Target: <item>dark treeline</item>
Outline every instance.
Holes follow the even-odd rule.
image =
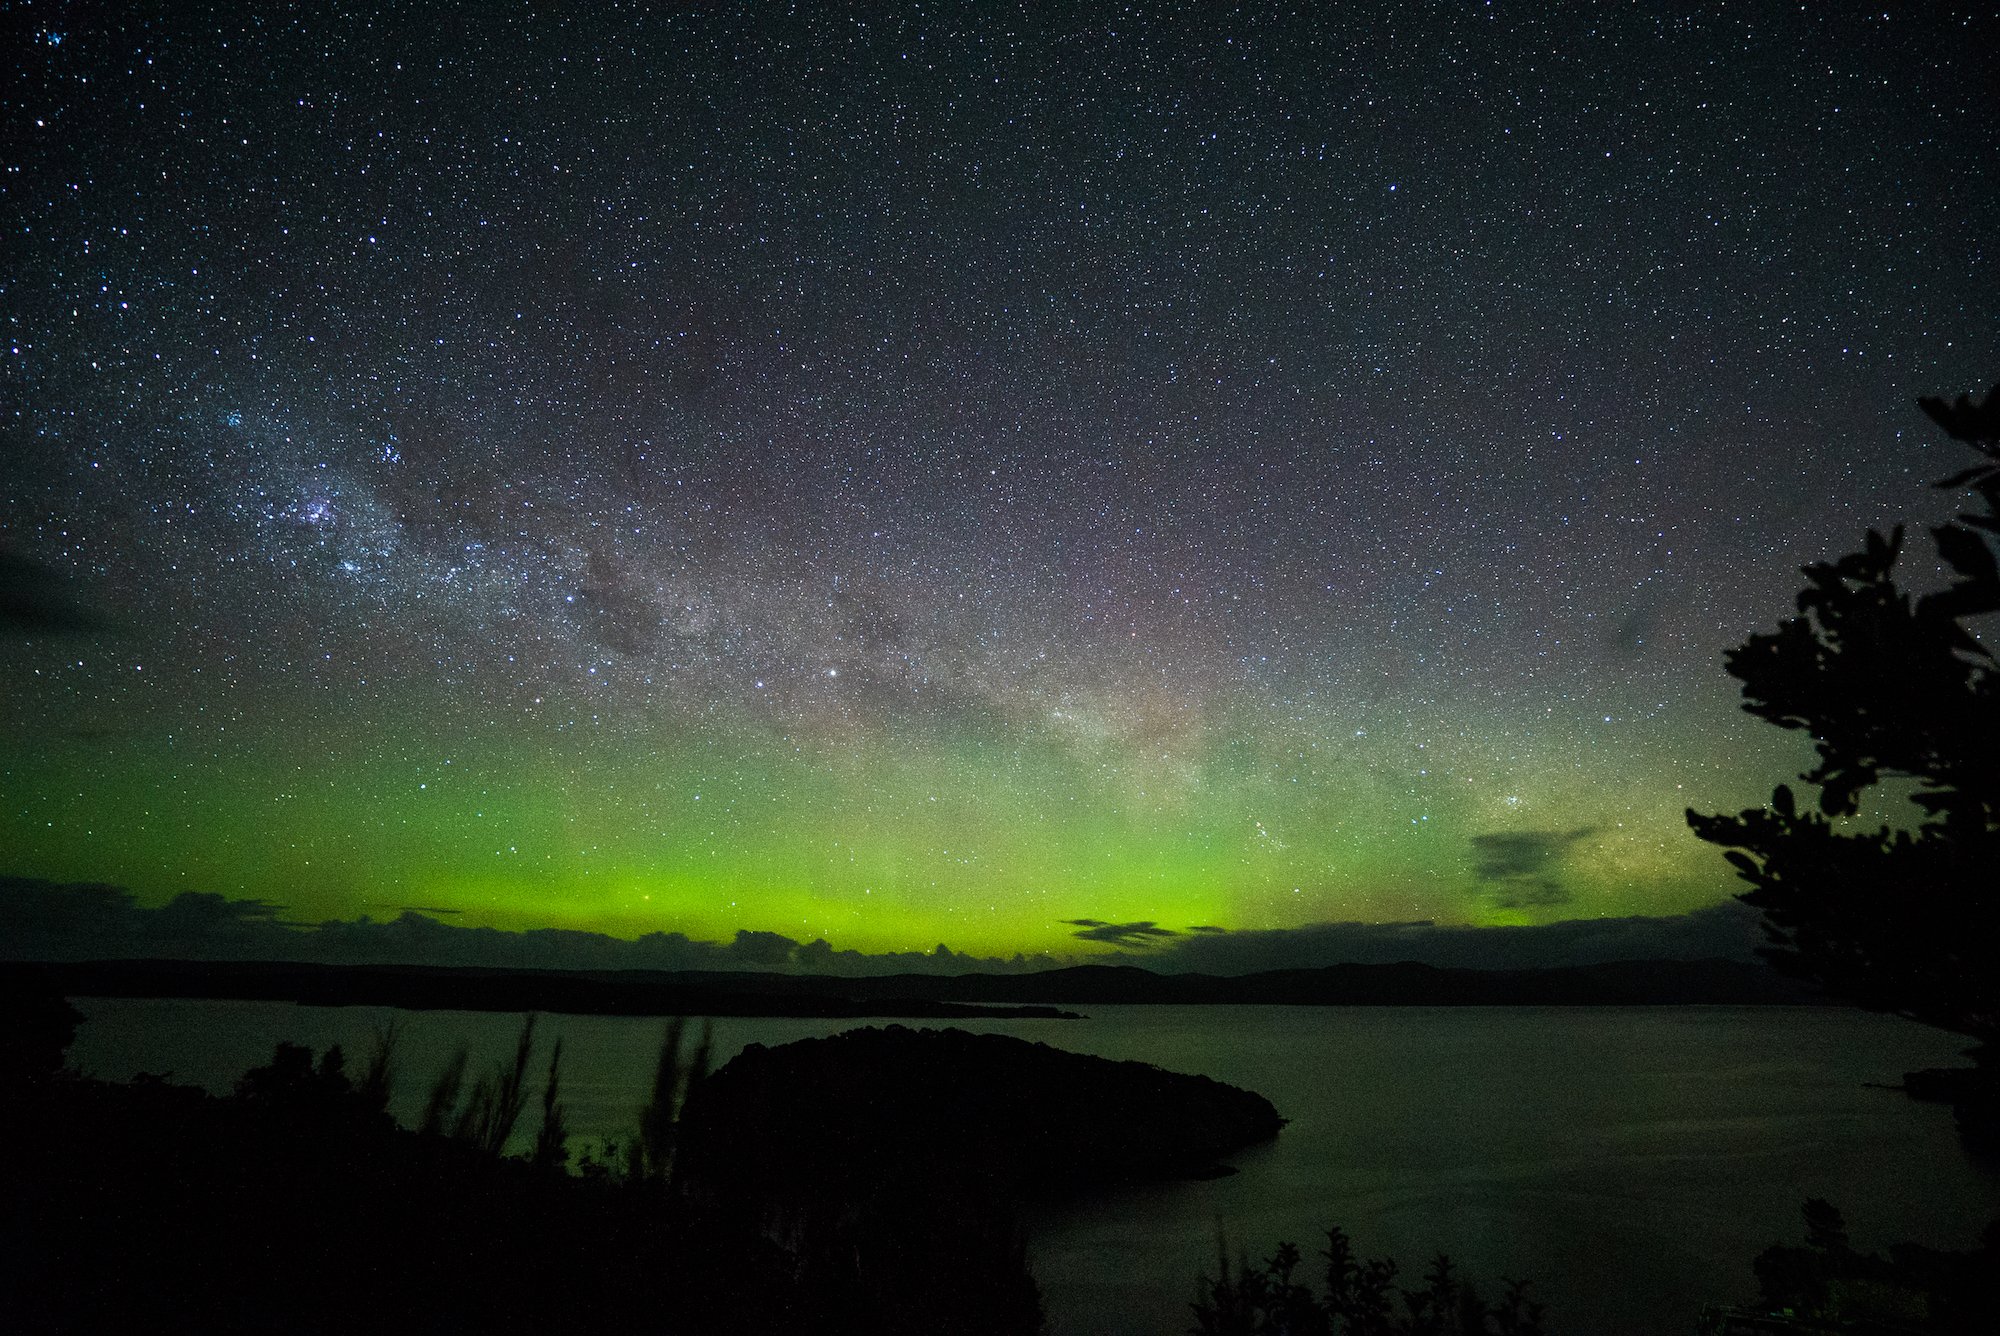
[[[1132,966],[1081,966],[1026,975],[835,977],[743,972],[521,971],[415,966],[343,966],[290,963],[116,960],[0,964],[0,977],[74,996],[162,996],[281,1000],[315,1004],[558,1012],[571,1014],[949,1018],[1061,1018],[1060,1004],[1489,1005],[1577,1005],[1800,1004],[1818,1000],[1809,988],[1758,965],[1732,961],[1649,961],[1535,970],[1443,969],[1420,964],[1350,965],[1229,977],[1190,974],[1162,975]]]

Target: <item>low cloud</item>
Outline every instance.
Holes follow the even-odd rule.
[[[1470,837],[1474,858],[1474,876],[1488,887],[1487,898],[1496,907],[1512,909],[1553,906],[1568,903],[1573,897],[1557,876],[1570,847],[1595,833],[1595,828],[1584,827],[1566,831],[1518,831],[1485,833]]]
[[[1081,940],[1112,945],[1124,949],[1147,949],[1161,944],[1167,940],[1182,936],[1177,930],[1160,927],[1155,920],[1143,920],[1125,923],[1114,923],[1093,919],[1070,919],[1062,922],[1078,929],[1071,935]]]
[[[143,908],[126,888],[100,884],[61,884],[33,879],[0,877],[0,959],[51,960],[166,958],[201,960],[283,960],[328,963],[462,965],[501,968],[803,971],[854,976],[900,973],[1026,972],[1065,963],[1049,956],[977,957],[939,946],[932,952],[868,953],[836,949],[823,940],[803,943],[774,932],[741,930],[728,942],[703,941],[677,932],[655,932],[630,940],[587,931],[548,928],[513,931],[440,922],[438,916],[458,912],[442,908],[402,909],[395,917],[301,923],[284,920],[281,906],[199,892],[185,892],[160,907]]]
[[[1523,877],[1501,883],[1488,893],[1488,902],[1499,909],[1517,909],[1559,906],[1571,902],[1573,896],[1567,889],[1551,878]]]
[[[286,920],[281,906],[190,891],[157,908],[142,907],[124,887],[0,877],[0,960],[156,958],[450,965],[548,969],[754,970],[856,977],[891,974],[1023,973],[1073,963],[1075,956],[978,957],[940,945],[929,951],[870,953],[836,948],[823,940],[800,942],[778,933],[742,930],[727,942],[698,940],[677,932],[653,932],[634,940],[569,929],[504,930],[447,923],[430,913],[405,910],[392,919],[335,920],[306,924]],[[1067,920],[1077,940],[1113,949],[1094,958],[1134,959],[1159,972],[1234,975],[1270,970],[1409,961],[1459,968],[1534,968],[1634,959],[1751,959],[1763,940],[1757,911],[1731,900],[1678,916],[1581,919],[1524,927],[1442,926],[1428,920],[1382,924],[1351,922],[1231,932],[1210,924],[1173,930],[1149,919],[1118,923],[1095,919]]]
[[[1594,828],[1585,827],[1570,831],[1522,831],[1480,834],[1470,837],[1475,854],[1475,875],[1483,880],[1498,880],[1542,873],[1561,857],[1570,846],[1594,833]]]

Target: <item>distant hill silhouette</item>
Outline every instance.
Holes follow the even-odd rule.
[[[118,960],[0,964],[0,978],[71,996],[188,997],[279,1000],[316,1005],[358,1005],[586,1014],[945,1019],[1073,1017],[1063,1006],[1089,1004],[1421,1006],[1790,1005],[1823,1003],[1814,990],[1761,965],[1738,961],[1633,961],[1553,969],[1499,970],[1448,969],[1418,964],[1346,965],[1225,977],[1195,974],[1157,974],[1135,966],[1090,965],[1023,975],[903,975],[863,978],[720,971],[534,971],[428,966],[346,966],[277,962]]]
[[[1815,993],[1761,965],[1731,960],[1642,960],[1557,968],[1509,970],[1454,969],[1409,962],[1393,964],[1349,964],[1228,976],[1156,973],[1132,966],[1090,965],[1015,976],[967,975],[935,979],[903,977],[852,982],[879,985],[887,995],[902,992],[965,1002],[1343,1005],[1349,1006],[1402,1005],[1792,1005],[1817,1001]]]
[[[824,980],[824,989],[785,993],[755,986],[773,976],[748,973],[700,975],[647,971],[529,971],[472,967],[337,965],[285,962],[117,960],[88,962],[0,963],[0,980],[70,996],[177,997],[286,1001],[323,1006],[358,1005],[594,1015],[683,1015],[853,1018],[1072,1018],[1049,1005],[990,1007],[893,993],[861,999],[847,994],[847,980]]]

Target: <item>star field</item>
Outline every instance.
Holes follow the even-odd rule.
[[[15,7],[5,105],[0,545],[47,570],[95,624],[0,640],[0,873],[267,898],[308,919],[438,905],[481,923],[723,935],[742,927],[865,949],[1054,950],[1077,919],[1267,929],[1346,919],[1503,923],[1688,911],[1729,895],[1730,877],[1680,815],[1757,803],[1805,751],[1739,712],[1722,651],[1788,612],[1798,564],[1852,548],[1865,526],[1943,519],[1953,499],[1920,486],[1956,463],[1912,404],[1990,383],[1997,365],[1995,119],[1980,63],[1999,26],[1990,7],[1493,5],[1317,7],[979,6],[336,6]]]

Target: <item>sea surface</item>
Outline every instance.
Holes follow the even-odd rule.
[[[1904,1069],[1955,1062],[1961,1040],[1906,1022],[1852,1011],[1810,1008],[1344,1008],[1098,1006],[1082,1021],[994,1021],[962,1025],[1209,1076],[1264,1093],[1291,1122],[1276,1142],[1234,1156],[1237,1174],[1209,1181],[1152,1185],[1035,1204],[1030,1248],[1053,1336],[1157,1336],[1186,1330],[1197,1274],[1213,1269],[1218,1237],[1261,1258],[1286,1239],[1314,1255],[1329,1224],[1342,1225],[1366,1256],[1396,1256],[1414,1286],[1430,1256],[1444,1251],[1473,1279],[1530,1278],[1554,1332],[1686,1336],[1702,1303],[1752,1297],[1751,1259],[1769,1242],[1799,1240],[1799,1203],[1813,1195],[1840,1205],[1861,1248],[1902,1240],[1966,1249],[2000,1209],[2000,1172],[1963,1152],[1948,1111],[1869,1084],[1897,1082]],[[358,1066],[377,1025],[400,1022],[400,1076],[391,1111],[408,1122],[457,1045],[470,1045],[474,1072],[511,1054],[519,1020],[504,1014],[211,1001],[86,999],[72,1063],[106,1080],[156,1072],[221,1093],[283,1039],[319,1047],[340,1042]],[[622,1140],[646,1097],[664,1023],[656,1019],[544,1016],[541,1035],[564,1038],[563,1086],[572,1126],[586,1140]],[[718,1063],[750,1042],[774,1044],[854,1027],[855,1021],[720,1019],[712,1023]],[[533,1136],[539,1078],[519,1137]]]

